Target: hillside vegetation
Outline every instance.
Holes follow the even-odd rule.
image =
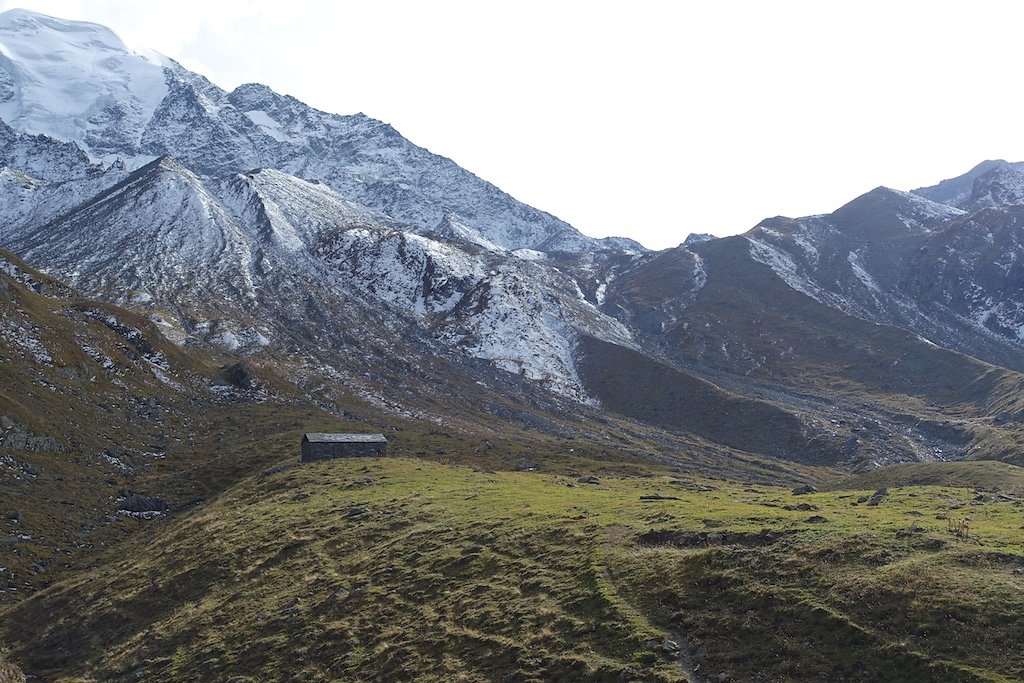
[[[580,459],[571,471],[499,472],[414,459],[356,459],[281,467],[246,479],[192,513],[151,521],[153,533],[131,539],[103,563],[22,601],[2,615],[0,635],[24,670],[48,680],[542,681],[697,680],[825,681],[1013,681],[1024,677],[1024,657],[1017,641],[1024,624],[1024,538],[1019,497],[979,500],[972,489],[931,486],[795,495],[788,489],[685,477],[657,468],[615,474]]]

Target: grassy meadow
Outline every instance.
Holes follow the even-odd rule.
[[[833,490],[796,496],[790,489],[699,478],[660,468],[613,470],[593,461],[566,458],[563,469],[516,472],[408,458],[356,459],[277,467],[245,479],[192,512],[150,521],[153,533],[131,537],[94,570],[75,574],[8,609],[0,623],[14,663],[46,680],[415,681],[1011,681],[1024,679],[1024,656],[1018,642],[1024,626],[1024,511],[1017,495],[938,485]]]

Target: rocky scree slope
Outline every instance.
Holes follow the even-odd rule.
[[[179,341],[195,336],[231,349],[269,347],[289,351],[333,331],[355,341],[338,349],[358,354],[360,338],[488,360],[496,367],[545,384],[558,393],[577,400],[588,400],[576,376],[573,349],[579,331],[618,343],[631,344],[629,331],[586,299],[573,279],[558,269],[467,243],[420,235],[391,218],[343,198],[330,188],[267,169],[206,180],[165,156],[130,174],[114,168],[104,174],[110,187],[61,215],[59,208],[34,211],[59,217],[37,226],[27,222],[5,234],[8,245],[33,262],[48,263],[48,270],[92,295],[149,309]]]

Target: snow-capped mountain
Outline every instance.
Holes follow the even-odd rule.
[[[364,116],[326,114],[254,83],[227,92],[163,56],[133,52],[106,28],[16,10],[0,16],[0,244],[83,293],[142,311],[183,349],[197,344],[278,364],[305,386],[340,386],[389,410],[443,413],[444,397],[467,383],[502,402],[508,394],[570,410],[597,407],[744,451],[821,462],[863,464],[963,456],[981,443],[1016,444],[1006,433],[1018,418],[992,425],[952,423],[943,406],[965,406],[969,421],[1024,412],[1004,395],[1022,382],[1010,369],[1024,369],[1024,313],[1019,263],[1024,262],[1024,165],[989,161],[956,179],[909,193],[879,187],[827,215],[768,219],[742,236],[721,239],[693,234],[678,248],[652,254],[627,239],[595,240],[405,139],[389,125]],[[871,414],[871,428],[854,426]],[[906,403],[894,410],[893,394]]]
[[[1020,286],[1016,264],[1024,234],[1019,227],[1018,202],[1012,183],[1020,172],[1008,164],[988,169],[971,179],[972,192],[966,193],[956,189],[965,185],[948,185],[940,192],[917,191],[913,194],[879,187],[828,215],[796,219],[774,218],[762,222],[746,234],[752,259],[770,266],[790,287],[828,306],[869,321],[910,329],[934,343],[1010,367],[1024,369],[1024,352],[1019,331],[1024,320],[1017,308]],[[945,197],[959,207],[926,199],[927,194]]]
[[[99,25],[66,21],[21,10],[11,10],[0,15],[0,118],[20,131],[78,144],[95,162],[122,159],[133,169],[167,154],[200,175],[218,176],[260,168],[275,168],[307,180],[323,182],[348,198],[383,212],[424,232],[454,223],[464,227],[466,238],[510,250],[530,249],[548,252],[643,249],[630,239],[591,239],[553,216],[523,204],[450,161],[413,144],[388,125],[361,114],[342,116],[324,113],[258,84],[242,85],[230,94],[164,56],[133,52],[114,33]]]
[[[83,144],[93,155],[111,160],[129,150],[138,153],[142,134],[153,113],[169,91],[164,69],[173,63],[155,54],[147,57],[130,51],[115,34],[103,26],[82,22],[69,22],[15,8],[0,15],[0,117],[19,130]]]
[[[934,186],[915,189],[913,193],[931,200],[959,208],[969,209],[986,195],[987,186],[1005,176],[1015,176],[1024,169],[1024,162],[1010,163],[1003,160],[986,160],[960,176],[942,181]],[[1001,203],[1020,203],[1012,201],[1002,201]],[[1021,195],[1017,195],[1018,201]]]
[[[4,222],[0,230],[6,244],[88,293],[174,313],[162,319],[179,339],[195,334],[230,345],[265,344],[284,335],[270,320],[284,320],[286,309],[301,310],[312,289],[340,319],[353,315],[336,302],[359,299],[367,312],[385,305],[391,314],[416,321],[425,337],[586,401],[571,358],[576,330],[629,344],[630,333],[590,302],[571,276],[531,262],[553,252],[642,252],[629,240],[593,240],[549,215],[521,203],[449,161],[408,142],[391,127],[362,115],[340,116],[323,113],[255,84],[228,93],[161,55],[134,53],[107,28],[14,10],[0,16],[1,117],[13,125],[0,127]]]
[[[345,199],[328,187],[269,169],[205,180],[169,157],[163,157],[130,174],[117,168],[61,186],[107,186],[66,213],[47,195],[37,199],[49,220],[39,225],[27,220],[6,235],[6,241],[21,254],[84,291],[114,301],[176,314],[159,318],[179,337],[198,336],[229,347],[269,345],[294,333],[293,317],[314,293],[328,312],[304,326],[327,328],[353,326],[387,337],[394,328],[412,324],[417,336],[433,345],[491,361],[499,368],[545,383],[555,391],[584,401],[588,397],[576,374],[572,351],[578,332],[629,345],[630,332],[587,300],[574,280],[560,271],[502,251],[487,251],[471,243],[444,241],[412,233],[404,223]],[[389,328],[378,329],[389,317],[394,319]]]

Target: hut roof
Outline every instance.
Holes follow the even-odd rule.
[[[336,433],[305,433],[304,440],[314,443],[387,443],[386,438],[381,434]]]

